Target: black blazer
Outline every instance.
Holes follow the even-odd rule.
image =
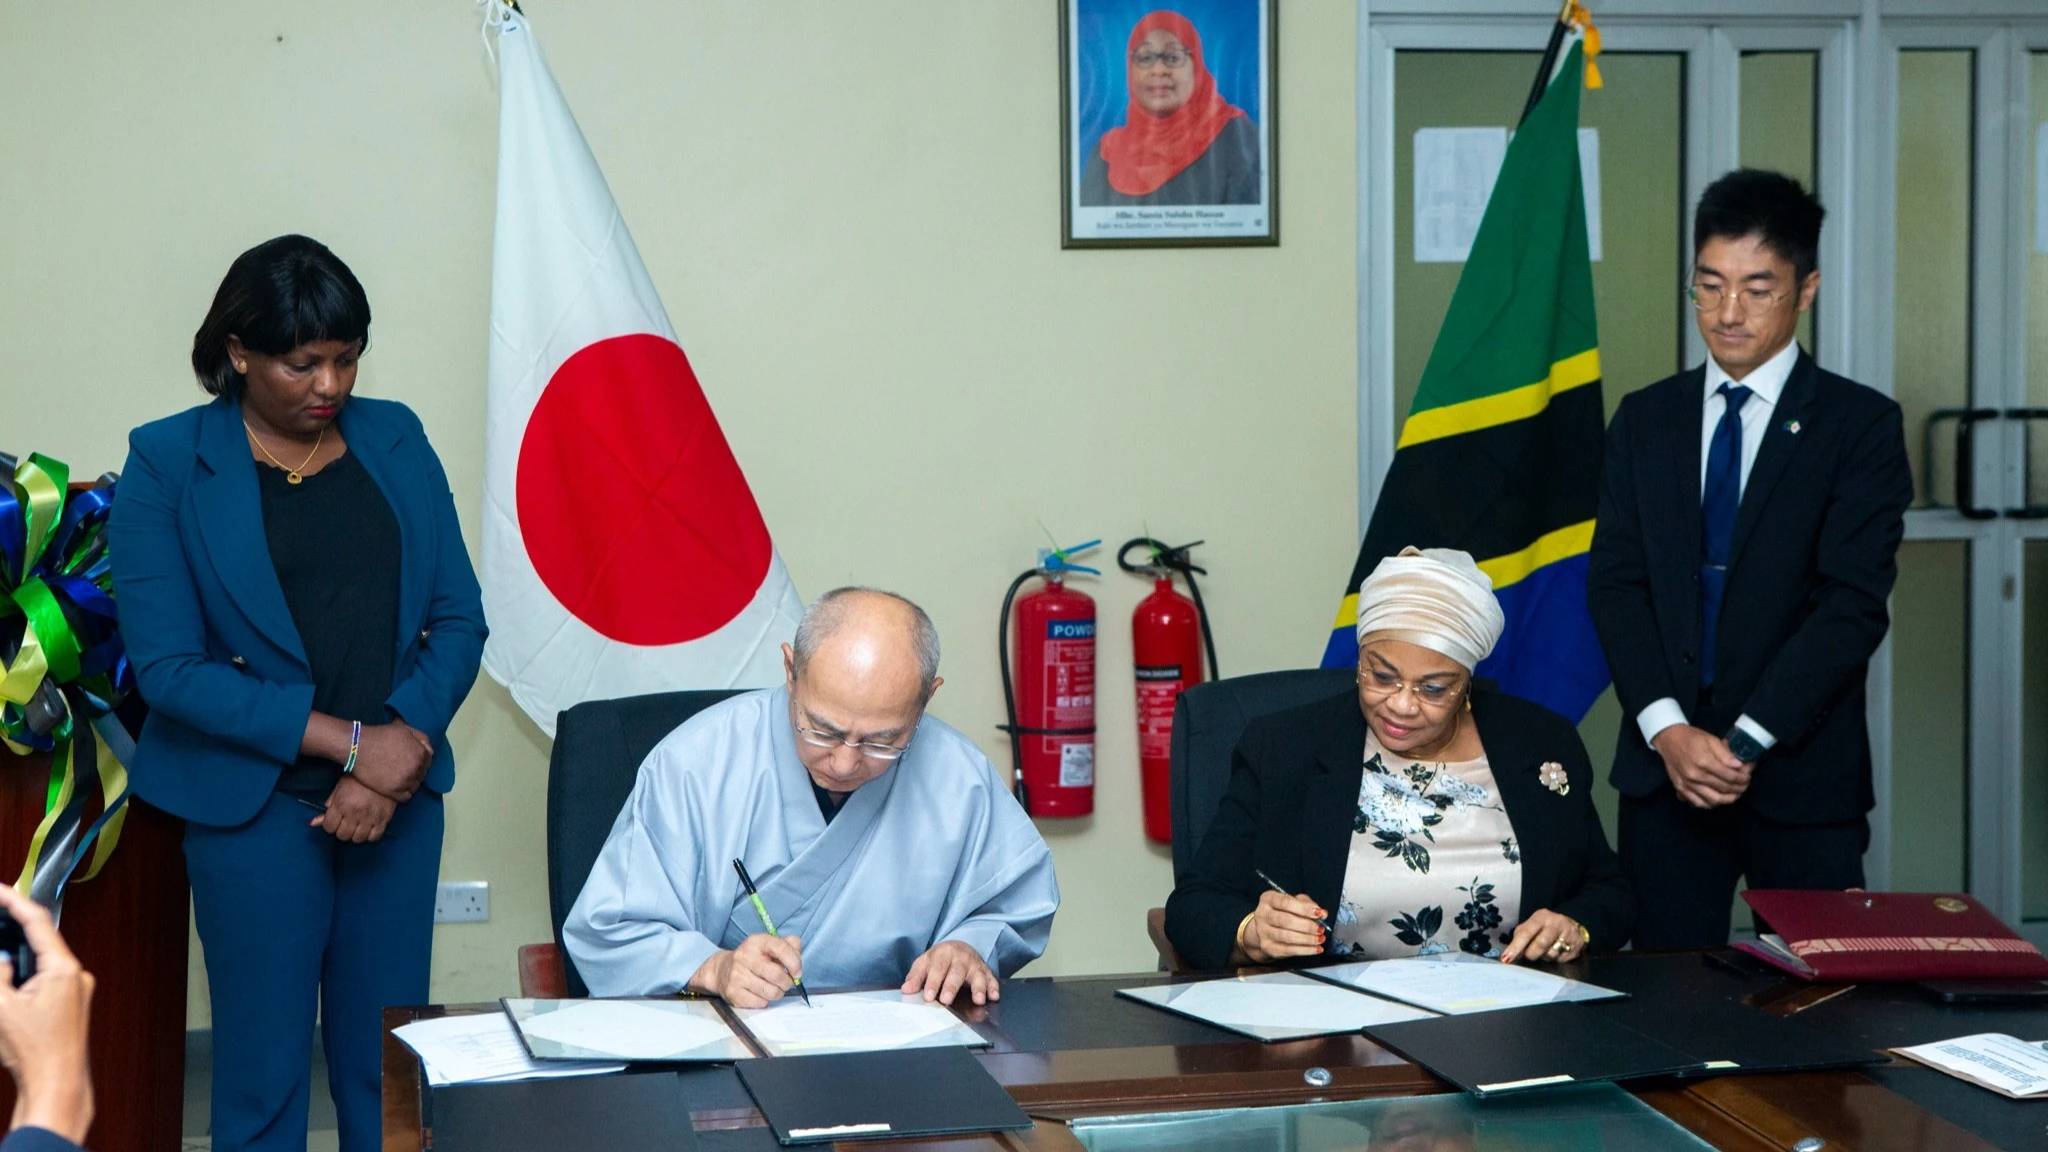
[[[1253,872],[1262,871],[1292,892],[1305,892],[1328,910],[1339,907],[1362,775],[1367,726],[1356,695],[1348,694],[1257,718],[1248,725],[1233,755],[1232,780],[1185,881],[1175,888],[1166,905],[1166,933],[1185,960],[1199,969],[1228,966],[1238,926],[1266,889]],[[1590,930],[1594,948],[1619,949],[1633,928],[1633,900],[1591,801],[1592,769],[1574,726],[1548,709],[1476,682],[1471,713],[1521,850],[1522,896],[1519,920],[1544,907],[1571,917]],[[1561,796],[1541,783],[1538,770],[1548,760],[1565,766],[1569,791]]]
[[[1704,366],[1672,377],[1625,397],[1608,431],[1602,494],[1590,556],[1588,602],[1625,715],[1610,779],[1624,795],[1644,797],[1669,784],[1661,759],[1642,738],[1634,717],[1657,698],[1674,697],[1692,720],[1722,734],[1737,715],[1748,714],[1778,740],[1758,766],[1745,800],[1766,817],[1791,824],[1853,820],[1874,806],[1864,693],[1867,662],[1888,628],[1887,605],[1912,487],[1899,405],[1875,391],[1823,370],[1802,350],[1781,396],[1742,493],[1718,632],[1713,717],[1694,716],[1699,693],[1701,519],[1700,472]]]

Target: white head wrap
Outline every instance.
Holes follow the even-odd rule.
[[[1382,560],[1358,590],[1356,634],[1361,644],[1370,633],[1412,643],[1449,657],[1470,671],[1490,653],[1505,627],[1505,617],[1495,597],[1492,582],[1467,552],[1449,549],[1419,549],[1409,546],[1396,556]]]

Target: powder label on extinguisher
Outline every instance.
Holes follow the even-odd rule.
[[[1140,758],[1169,758],[1173,716],[1177,699],[1185,686],[1182,666],[1172,665],[1136,665],[1136,704]]]
[[[1059,785],[1063,787],[1092,787],[1094,783],[1094,749],[1092,743],[1067,743],[1060,748],[1060,762]]]
[[[1045,651],[1044,673],[1046,677],[1044,697],[1051,705],[1051,727],[1088,727],[1094,724],[1095,633],[1094,620],[1060,620],[1049,623]]]

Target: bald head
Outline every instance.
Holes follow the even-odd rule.
[[[791,723],[798,731],[797,754],[816,786],[841,796],[885,773],[915,733],[924,708],[940,683],[936,674],[939,654],[937,635],[925,613],[910,601],[890,593],[858,587],[832,590],[813,603],[802,618],[792,645],[784,645]]]
[[[927,614],[913,602],[893,593],[865,587],[842,587],[826,593],[809,606],[798,626],[791,652],[793,671],[799,677],[816,668],[817,677],[838,680],[848,677],[865,685],[876,694],[910,693],[920,704],[928,699],[937,682],[940,647],[936,630]]]

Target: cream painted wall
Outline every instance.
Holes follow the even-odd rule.
[[[1063,252],[1058,248],[1056,23],[1051,5],[1021,0],[560,5],[530,0],[538,35],[606,173],[800,589],[810,595],[850,580],[897,588],[930,608],[947,647],[937,711],[1005,763],[993,632],[1002,589],[1050,528],[1063,538],[1200,537],[1223,668],[1238,674],[1313,661],[1356,546],[1355,15],[1343,0],[1288,4],[1280,26],[1283,246],[1229,251]],[[301,230],[329,242],[365,280],[378,318],[359,388],[415,407],[448,466],[474,547],[481,471],[483,386],[495,153],[495,89],[470,6],[457,0],[223,0],[205,5],[0,3],[0,343],[8,350],[0,449],[52,453],[86,474],[120,466],[127,428],[203,399],[183,367],[191,334],[231,256],[270,235]],[[487,682],[453,725],[462,778],[449,803],[443,876],[491,882],[493,920],[438,930],[433,996],[460,1001],[513,990],[515,946],[548,936],[542,838],[547,741]],[[1169,857],[1141,840],[1126,621],[1145,585],[1114,573],[1088,586],[1102,608],[1101,784],[1094,818],[1047,824],[1066,898],[1039,974],[1145,969],[1153,963],[1141,918],[1170,888]],[[194,1026],[207,1020],[196,977]]]

